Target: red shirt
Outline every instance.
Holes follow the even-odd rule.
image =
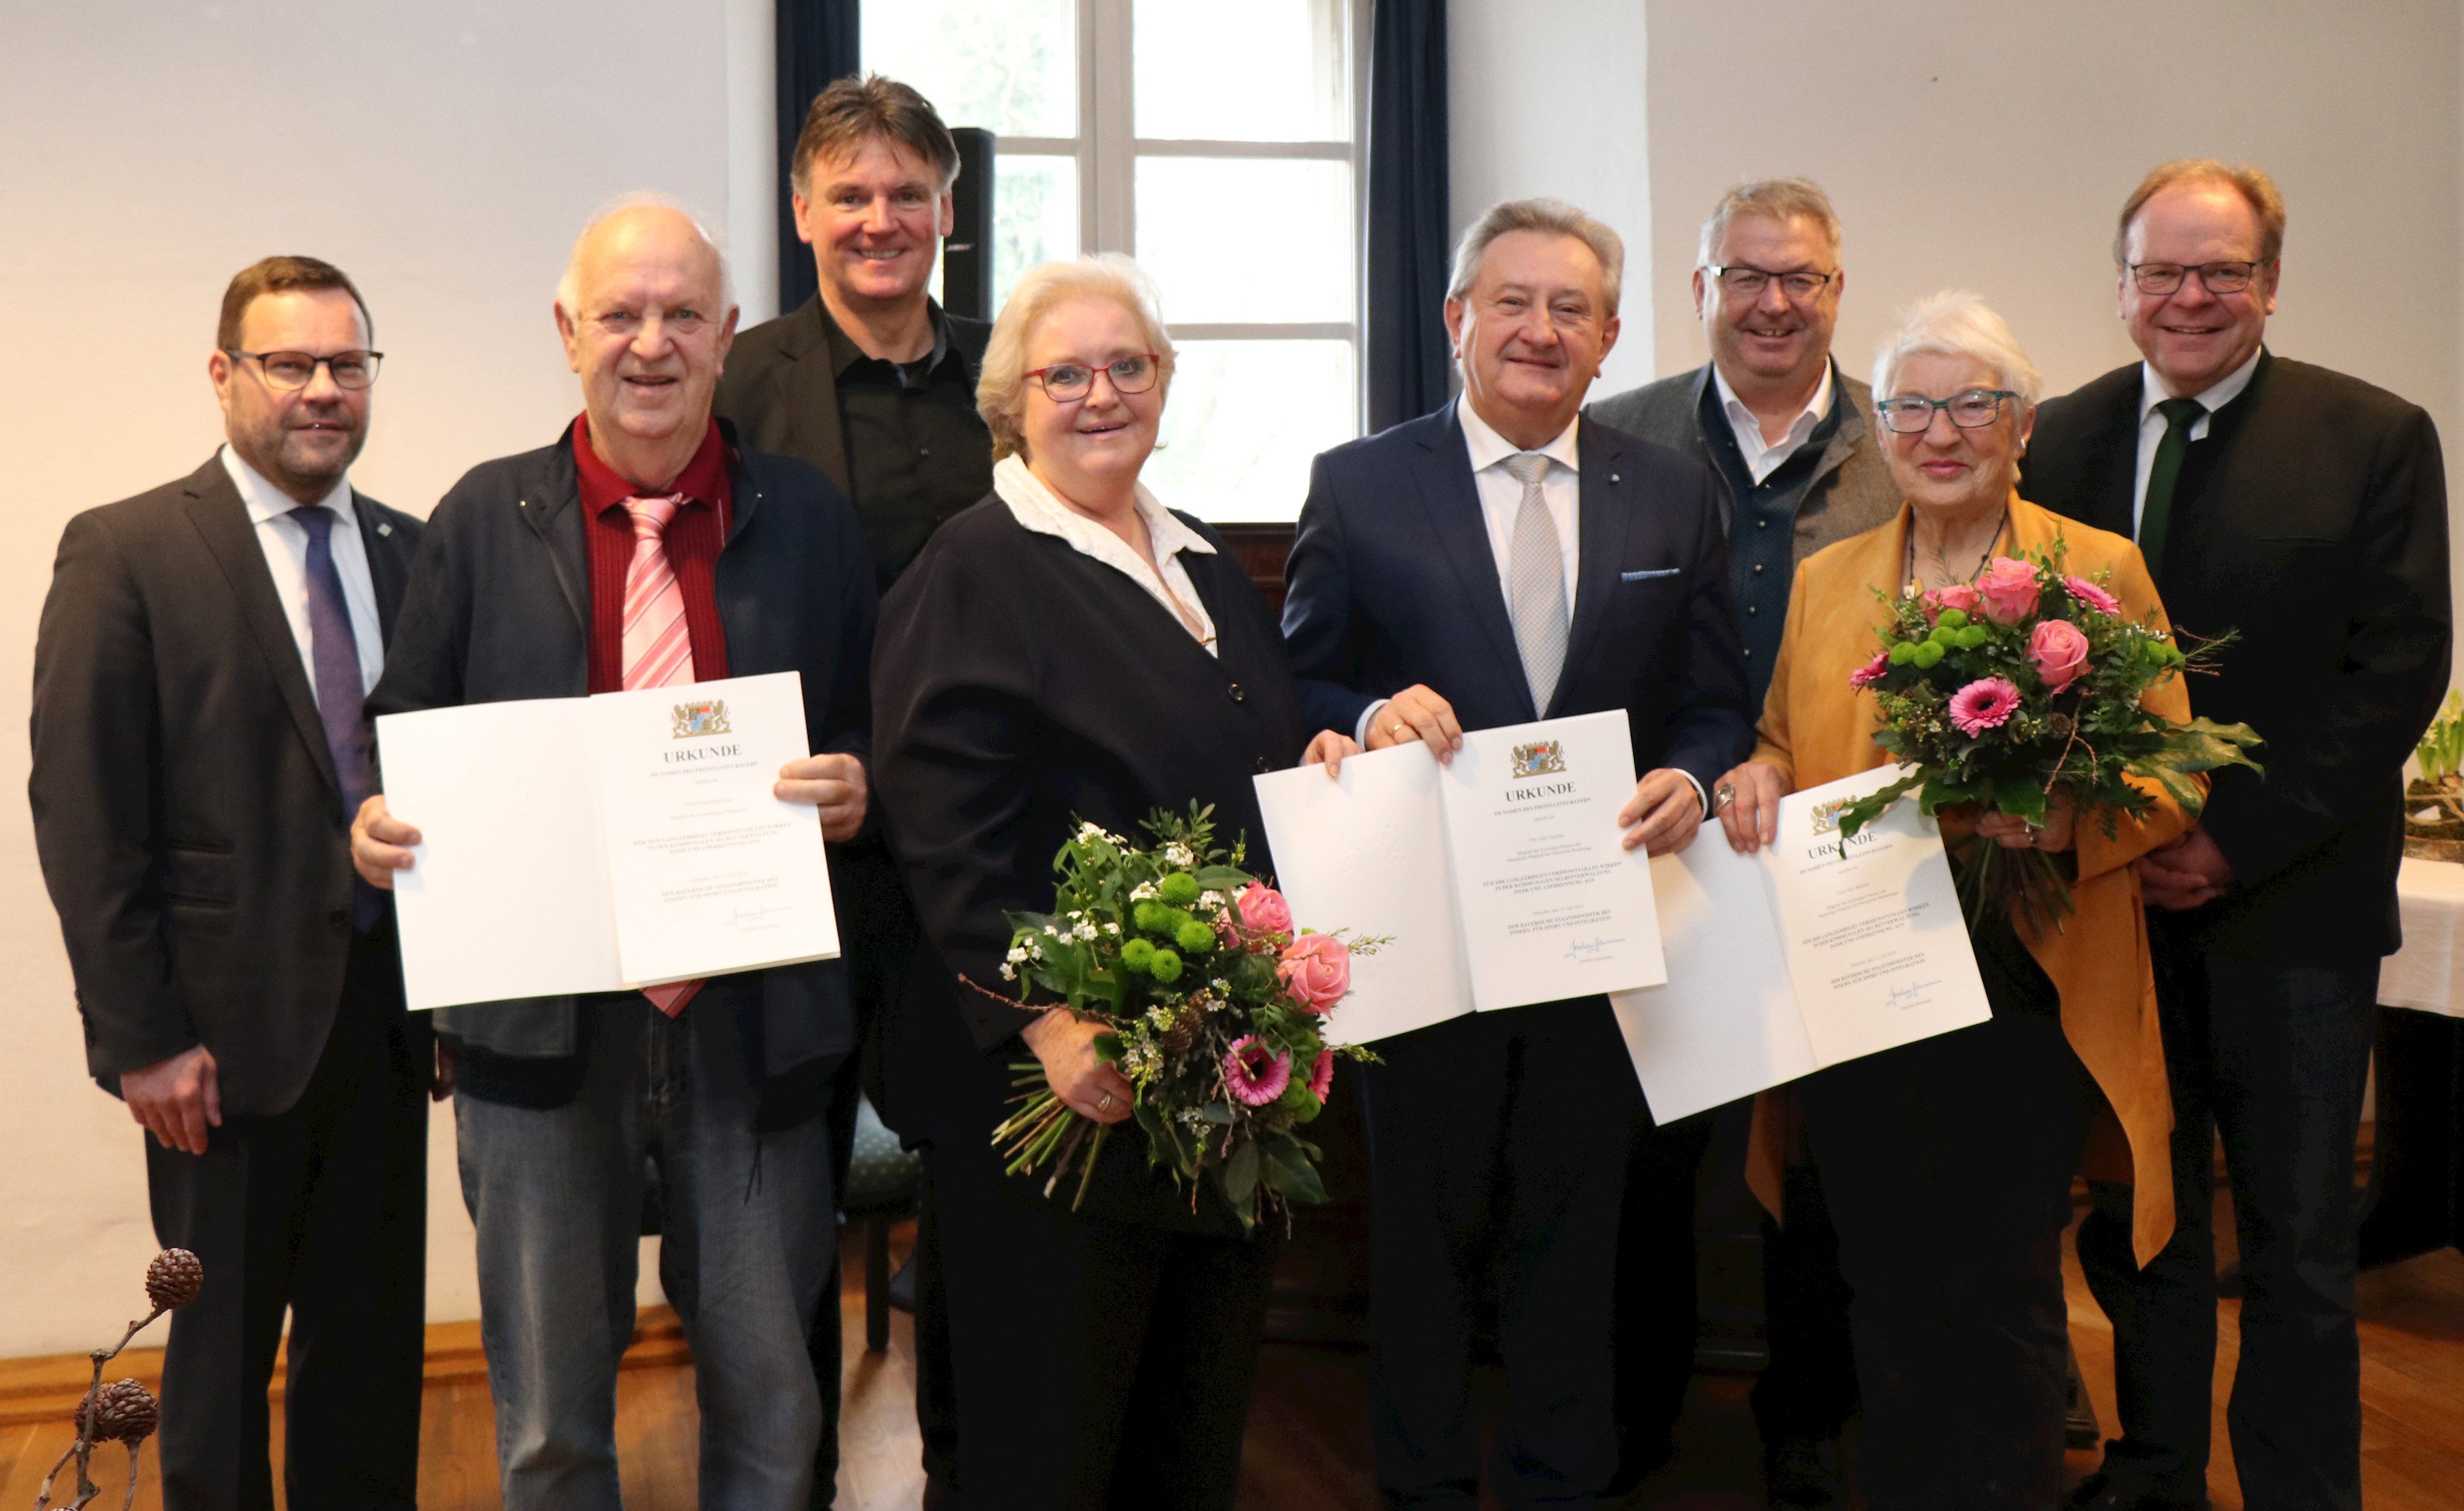
[[[731,471],[734,457],[714,419],[699,449],[671,485],[658,494],[682,493],[686,498],[664,532],[663,544],[682,591],[696,681],[728,677],[727,648],[715,596],[714,567],[732,522]],[[624,505],[629,498],[655,496],[618,474],[591,446],[586,414],[572,427],[572,444],[577,462],[591,607],[587,687],[590,694],[623,691],[623,610],[627,576],[636,546],[632,518]]]

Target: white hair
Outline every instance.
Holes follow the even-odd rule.
[[[2034,407],[2041,396],[2042,377],[2019,344],[2006,321],[1974,292],[1956,290],[1938,293],[1904,309],[1878,352],[1871,376],[1875,399],[1889,398],[1901,368],[1907,358],[1924,352],[1974,359],[1994,371],[1999,385],[2016,394],[2020,411]]]
[[[1493,204],[1464,231],[1456,249],[1446,299],[1463,300],[1478,278],[1491,242],[1514,231],[1569,237],[1584,243],[1600,266],[1606,318],[1618,314],[1624,246],[1617,233],[1605,223],[1566,202],[1543,197]]]
[[[720,301],[723,309],[734,310],[737,306],[731,268],[724,242],[704,218],[684,203],[656,191],[642,190],[625,193],[600,206],[577,236],[556,292],[556,305],[577,320],[580,316],[580,259],[583,248],[601,226],[619,213],[645,207],[668,210],[684,217],[715,256],[719,272]]]

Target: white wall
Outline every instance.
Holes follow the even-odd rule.
[[[0,562],[0,732],[25,730],[32,646],[55,542],[70,514],[187,474],[219,443],[219,417],[204,374],[221,288],[234,271],[267,253],[306,252],[339,263],[363,289],[386,360],[358,483],[419,515],[472,463],[546,443],[580,404],[549,319],[551,293],[572,237],[595,205],[628,189],[655,189],[683,198],[743,239],[748,319],[771,313],[769,0],[681,7],[657,0],[439,0],[329,3],[0,0],[0,291],[17,337],[0,370],[0,508],[18,548]],[[0,1057],[11,1080],[0,1121],[0,1357],[87,1349],[131,1315],[150,1252],[139,1130],[87,1079],[66,963],[35,864],[25,803],[0,797],[0,951],[13,989],[0,1018]],[[451,1113],[439,1110],[432,1147],[431,1318],[475,1316],[468,1233],[453,1178]],[[28,757],[21,732],[0,737],[0,793],[23,792]]]
[[[1603,367],[1597,393],[1619,391],[1653,376],[1655,306],[1651,296],[1654,202],[1644,93],[1647,52],[1643,0],[1449,0],[1448,16],[1450,199],[1454,235],[1496,201],[1548,194],[1575,204],[1615,228],[1626,241],[1621,335]]]

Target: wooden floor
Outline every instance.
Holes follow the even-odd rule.
[[[2369,1511],[2453,1511],[2464,1500],[2464,1255],[2450,1250],[2370,1274],[2362,1279],[2365,1503]],[[1374,1506],[1365,1405],[1365,1359],[1353,1351],[1268,1344],[1248,1426],[1239,1501],[1242,1511],[1334,1511]],[[839,1505],[850,1511],[910,1511],[922,1490],[912,1405],[912,1332],[900,1315],[889,1351],[873,1356],[852,1347],[847,1365]],[[1741,1377],[1698,1376],[1680,1434],[1681,1455],[1629,1501],[1630,1511],[1747,1511],[1760,1505],[1757,1449]],[[620,1375],[618,1426],[626,1501],[632,1511],[688,1511],[696,1504],[693,1467],[697,1418],[689,1362],[628,1368]],[[422,1505],[432,1511],[485,1511],[497,1506],[492,1410],[484,1379],[464,1370],[431,1368],[423,1422]],[[0,1509],[32,1506],[38,1479],[71,1439],[66,1423],[0,1427]],[[2067,1265],[2073,1333],[2101,1421],[2112,1426],[2111,1335],[2073,1263]],[[2217,1372],[2217,1459],[2211,1481],[2216,1511],[2240,1511],[2220,1409],[2231,1384],[2238,1303],[2220,1302],[2222,1341]],[[860,1255],[850,1246],[844,1311],[849,1340],[861,1342]],[[125,1461],[116,1446],[97,1456],[105,1507],[119,1505]],[[150,1446],[136,1505],[159,1510]],[[2093,1467],[2094,1454],[2073,1455],[2075,1477]]]

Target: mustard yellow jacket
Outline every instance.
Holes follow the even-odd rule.
[[[2134,1248],[2143,1266],[2162,1249],[2174,1226],[2169,1139],[2173,1120],[2159,1026],[2141,888],[2130,861],[2186,831],[2191,821],[2152,784],[2143,784],[2157,805],[2137,821],[2123,817],[2109,839],[2100,819],[2084,812],[2076,824],[2075,912],[2056,930],[2038,933],[2013,917],[2021,938],[2059,992],[2065,1036],[2105,1095],[2126,1139],[2135,1178]],[[1904,504],[1894,521],[1809,556],[1795,570],[1784,637],[1763,711],[1755,758],[1788,771],[1793,789],[1815,786],[1884,765],[1892,759],[1872,738],[1880,724],[1876,699],[1850,689],[1847,678],[1880,649],[1875,631],[1889,618],[1874,590],[1898,591],[1912,515]],[[2169,628],[2154,587],[2134,543],[2033,505],[2013,495],[2010,532],[2019,550],[2045,551],[2063,542],[2068,571],[2092,579],[2110,568],[2107,586],[2127,616]],[[1786,1111],[1778,1096],[1759,1099],[1748,1176],[1758,1196],[1777,1214]],[[2189,696],[2178,675],[2146,694],[2145,707],[2175,722],[2190,718]]]

